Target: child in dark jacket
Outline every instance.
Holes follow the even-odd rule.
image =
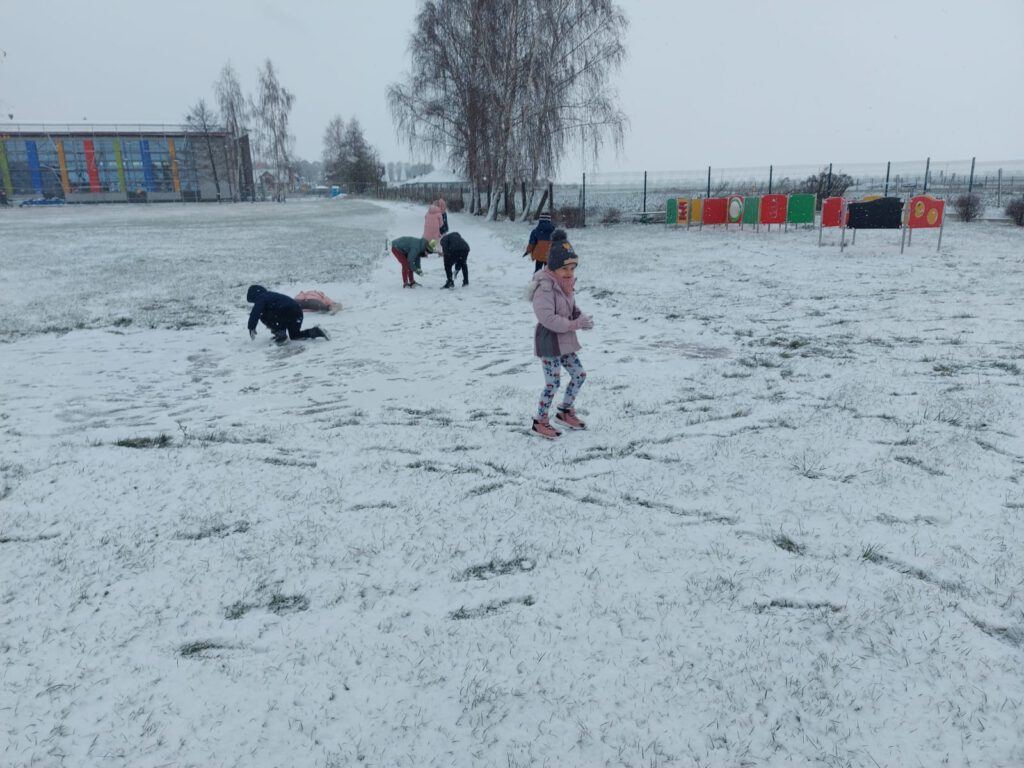
[[[318,326],[305,330],[301,329],[304,313],[297,300],[283,294],[268,291],[264,286],[252,285],[247,290],[247,301],[253,304],[248,323],[250,338],[255,340],[257,322],[262,322],[272,332],[274,341],[281,345],[289,339],[308,339],[323,338],[329,341],[329,335]]]
[[[442,289],[454,289],[453,274],[453,267],[456,275],[461,269],[463,278],[462,285],[468,287],[468,268],[467,261],[470,250],[468,243],[464,240],[458,232],[451,232],[441,237],[440,242],[447,281]]]
[[[535,329],[535,353],[541,360],[545,381],[532,427],[532,433],[548,439],[558,438],[561,433],[550,424],[548,413],[560,384],[560,370],[564,367],[572,377],[555,416],[556,423],[573,430],[585,429],[585,423],[578,418],[573,406],[575,399],[587,376],[576,352],[581,348],[575,331],[591,329],[594,322],[589,315],[583,314],[577,306],[574,299],[575,273],[578,259],[563,230],[553,232],[546,270],[535,272],[531,287],[530,296],[538,323]]]
[[[541,270],[547,261],[551,243],[551,238],[554,230],[550,213],[540,213],[538,225],[531,231],[525,255],[530,254],[535,264],[534,272]]]

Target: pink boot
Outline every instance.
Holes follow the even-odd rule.
[[[560,432],[552,427],[547,419],[540,420],[538,419],[533,419],[532,432],[534,434],[547,439],[557,439],[561,434]]]
[[[573,408],[569,408],[559,407],[555,418],[558,423],[569,429],[578,430],[586,429],[586,424],[577,417]]]

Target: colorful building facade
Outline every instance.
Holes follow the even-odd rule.
[[[83,126],[16,125],[0,127],[0,186],[10,199],[61,198],[70,203],[190,201],[251,199],[253,193],[252,164],[247,136],[237,140],[224,132],[201,132],[182,126],[140,126],[127,129],[116,126]]]

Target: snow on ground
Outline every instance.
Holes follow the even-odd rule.
[[[1024,566],[1020,554],[1024,523],[1024,332],[1018,303],[1024,286],[1024,231],[1001,223],[949,224],[937,254],[935,232],[919,232],[902,256],[897,232],[868,231],[841,254],[832,231],[819,249],[817,231],[678,231],[638,225],[572,231],[580,255],[579,304],[596,318],[580,353],[590,375],[577,404],[590,429],[547,443],[526,433],[543,378],[532,354],[533,316],[522,294],[532,269],[521,255],[530,226],[450,216],[471,245],[471,286],[445,293],[439,259],[427,259],[422,289],[404,292],[384,238],[420,233],[422,208],[347,199],[257,205],[105,206],[1,212],[0,407],[0,764],[8,766],[773,766],[1024,765]],[[317,319],[333,340],[273,346],[265,329],[250,343],[244,289],[253,281],[284,292],[323,289],[345,309]]]

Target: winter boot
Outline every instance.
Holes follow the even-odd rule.
[[[442,289],[453,289],[454,287],[454,283],[452,280],[448,280],[442,287]]]
[[[555,418],[556,422],[565,427],[574,430],[581,430],[586,429],[586,424],[577,417],[573,408],[558,407]]]
[[[322,328],[318,326],[314,326],[308,330],[307,338],[311,339],[322,338],[329,341],[329,336]]]
[[[532,425],[532,433],[546,439],[556,439],[562,434],[552,427],[547,419],[540,420],[535,418]]]
[[[286,330],[279,330],[273,331],[273,341],[279,345],[286,343],[288,340],[288,335]]]

